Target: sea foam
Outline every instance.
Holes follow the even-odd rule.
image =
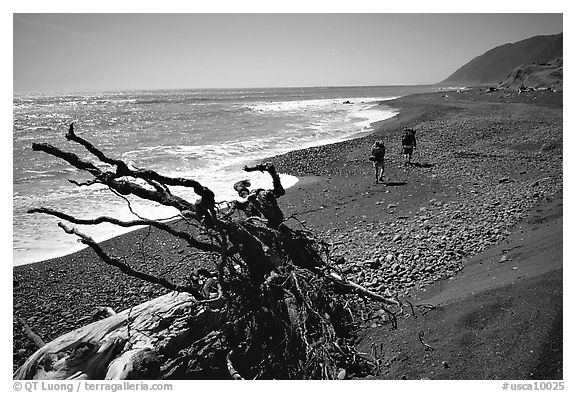
[[[84,218],[106,215],[124,219],[134,219],[126,201],[114,195],[104,186],[77,187],[69,183],[68,178],[80,181],[90,178],[86,174],[47,154],[31,151],[31,142],[43,142],[72,151],[88,160],[96,160],[76,144],[67,142],[63,137],[71,121],[75,123],[76,133],[92,142],[110,157],[122,159],[136,167],[151,169],[168,176],[194,179],[213,190],[219,202],[238,198],[232,186],[238,180],[249,178],[254,187],[272,188],[270,176],[256,172],[247,173],[241,170],[244,164],[290,151],[348,139],[370,130],[370,123],[394,116],[396,111],[378,103],[413,88],[370,88],[322,88],[171,91],[18,96],[14,98],[14,121],[13,256],[14,264],[30,263],[78,250],[76,237],[65,234],[57,225],[58,220],[46,215],[25,213],[30,208],[45,206]],[[155,219],[171,217],[178,213],[173,209],[131,198],[131,208],[142,216]],[[99,225],[80,228],[99,242],[127,230],[109,225]],[[191,190],[171,186],[172,193],[190,200],[198,198]],[[298,182],[297,178],[282,174],[283,185],[288,188]],[[114,169],[98,164],[105,170]]]

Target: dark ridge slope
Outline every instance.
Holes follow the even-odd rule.
[[[558,90],[563,90],[563,59],[561,58],[548,63],[532,64],[519,67],[513,70],[499,86],[499,87],[512,89],[533,88],[550,88]]]
[[[555,35],[543,36],[537,36],[521,41],[514,43],[510,43],[494,48],[479,56],[460,68],[446,79],[439,84],[452,84],[456,83],[469,85],[478,84],[496,84],[502,82],[516,68],[524,65],[548,63],[556,59],[563,57],[563,33]]]

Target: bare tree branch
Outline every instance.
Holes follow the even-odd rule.
[[[81,242],[91,247],[105,264],[116,267],[124,273],[130,276],[144,280],[153,283],[158,284],[170,290],[189,293],[199,300],[204,299],[204,298],[200,291],[194,287],[190,286],[177,285],[164,278],[158,277],[142,272],[135,270],[123,262],[108,255],[92,238],[73,228],[68,227],[62,223],[57,224],[67,233],[75,235],[79,237]]]
[[[126,163],[120,160],[109,158],[105,154],[95,147],[89,142],[75,134],[72,123],[67,134],[65,136],[67,139],[80,144],[101,161],[116,166],[117,170],[116,174],[118,177],[129,176],[150,181],[155,181],[162,184],[186,187],[194,189],[195,193],[204,198],[214,200],[214,195],[212,191],[206,187],[202,186],[199,182],[193,180],[182,178],[173,178],[161,175],[152,170],[130,169]]]
[[[400,302],[394,299],[382,296],[363,287],[357,284],[350,281],[346,280],[336,273],[333,272],[329,274],[329,278],[341,285],[347,287],[354,292],[368,298],[388,304],[398,306],[400,305]]]
[[[189,245],[204,251],[221,253],[220,247],[210,243],[206,243],[198,241],[190,234],[186,232],[177,230],[165,223],[159,221],[147,219],[143,219],[128,221],[122,221],[112,217],[105,216],[101,216],[94,219],[82,219],[48,208],[42,208],[29,209],[27,213],[42,213],[54,216],[72,223],[80,225],[96,225],[102,223],[110,223],[122,227],[147,226],[151,226],[167,232],[174,236],[185,240]]]
[[[418,337],[420,342],[425,346],[425,350],[430,351],[434,351],[434,348],[428,344],[424,342],[424,331],[420,331]]]
[[[79,187],[86,186],[90,186],[94,184],[100,184],[101,182],[96,179],[93,179],[89,181],[84,182],[80,182],[70,179],[68,179],[69,182],[78,186]]]
[[[154,201],[167,206],[172,206],[181,211],[185,210],[196,213],[198,209],[195,205],[181,198],[165,192],[161,193],[157,190],[150,190],[136,183],[125,180],[119,179],[119,177],[130,175],[128,174],[120,176],[116,173],[103,171],[91,163],[83,160],[73,153],[65,152],[47,143],[33,143],[33,150],[38,151],[42,151],[64,160],[76,168],[89,172],[100,182],[107,185],[121,194],[126,195],[132,194],[144,199]]]
[[[38,348],[42,348],[45,344],[44,340],[32,330],[29,326],[25,321],[25,320],[20,317],[16,317],[18,321],[21,326],[22,333]]]
[[[232,350],[227,353],[226,358],[226,363],[228,371],[232,379],[237,380],[244,380],[244,378],[238,372],[233,365],[231,358],[235,350]]]

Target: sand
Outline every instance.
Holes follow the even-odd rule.
[[[270,159],[279,171],[300,177],[300,182],[278,201],[286,216],[292,215],[324,239],[333,243],[333,255],[342,257],[340,268],[349,278],[372,289],[395,294],[413,304],[432,304],[434,308],[403,309],[396,330],[382,320],[369,318],[359,336],[358,347],[376,354],[382,364],[376,379],[562,379],[562,94],[549,91],[522,93],[499,91],[484,94],[482,88],[461,92],[443,92],[409,96],[386,103],[400,109],[400,116],[377,124],[375,133],[358,139],[297,151]],[[64,257],[14,268],[14,315],[23,318],[46,341],[89,321],[95,306],[108,306],[121,310],[163,293],[163,289],[125,277],[100,262],[89,249]],[[107,241],[103,245],[114,255],[124,255],[131,265],[176,278],[184,276],[193,266],[210,262],[191,253],[184,244],[155,231],[140,230]],[[385,140],[387,148],[385,183],[375,184],[368,148],[376,138]],[[404,126],[417,130],[418,147],[411,166],[403,165],[399,140]],[[34,349],[14,324],[14,367],[18,366]]]

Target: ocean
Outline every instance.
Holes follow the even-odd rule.
[[[36,262],[71,253],[83,247],[74,236],[65,234],[56,224],[61,220],[42,214],[28,214],[27,210],[37,207],[48,207],[83,218],[93,218],[103,215],[124,219],[136,219],[127,202],[103,186],[77,187],[67,180],[86,181],[90,176],[45,153],[32,151],[32,142],[45,142],[94,160],[82,147],[63,138],[70,124],[74,123],[76,134],[90,141],[111,157],[119,158],[137,167],[151,169],[165,175],[195,179],[215,192],[217,202],[237,198],[232,186],[238,180],[249,178],[254,187],[272,188],[269,176],[254,172],[248,174],[241,169],[244,163],[308,147],[336,142],[360,136],[372,131],[371,123],[397,115],[396,109],[377,103],[404,95],[438,90],[432,86],[392,86],[388,87],[335,87],[240,89],[207,89],[35,94],[14,94],[13,104],[13,264],[18,265]],[[132,211],[142,217],[158,219],[174,217],[178,211],[151,203],[130,199]],[[99,242],[127,231],[108,224],[94,226],[73,225]],[[190,200],[195,200],[195,194],[190,190],[175,188],[171,192]],[[297,178],[282,174],[283,183],[287,188],[297,183]]]

